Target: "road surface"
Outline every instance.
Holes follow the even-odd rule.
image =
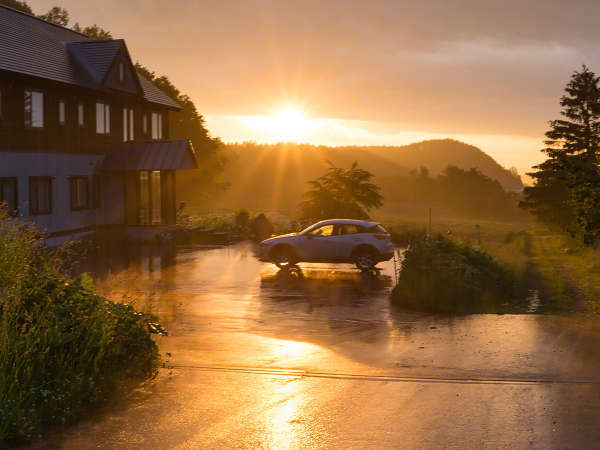
[[[142,251],[142,255],[101,259],[99,290],[116,300],[124,299],[158,315],[170,334],[158,340],[166,365],[156,379],[97,414],[67,429],[54,430],[42,441],[34,443],[33,448],[458,448],[592,448],[600,446],[600,322],[591,316],[483,315],[444,317],[392,309],[388,299],[394,276],[392,262],[381,264],[382,271],[378,277],[363,277],[349,265],[303,265],[301,271],[287,275],[253,257],[251,244],[243,243],[226,248],[185,248],[167,256]]]

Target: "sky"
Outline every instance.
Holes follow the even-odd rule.
[[[452,137],[480,147],[506,167],[515,166],[522,173],[543,160],[540,150],[549,120],[559,118],[559,100],[572,73],[584,64],[600,73],[600,2],[596,0],[517,0],[415,0],[411,1],[295,0],[176,0],[29,0],[31,6],[38,15],[56,4],[69,10],[72,23],[97,24],[111,31],[115,38],[125,38],[132,58],[160,74],[167,74],[174,84],[193,99],[212,134],[228,142],[250,140],[261,142],[292,140],[328,145],[401,145],[425,139]]]

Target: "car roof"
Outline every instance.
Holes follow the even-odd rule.
[[[339,224],[351,224],[361,226],[371,227],[379,224],[379,222],[375,222],[368,220],[346,219],[329,219],[327,220],[320,221],[314,224],[315,225]]]

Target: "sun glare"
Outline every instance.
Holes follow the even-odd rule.
[[[273,115],[265,116],[257,116],[247,117],[242,120],[246,125],[255,128],[260,129],[269,136],[269,140],[273,142],[290,141],[300,141],[308,137],[312,131],[317,127],[317,122],[306,118],[300,110],[290,107],[281,110]]]

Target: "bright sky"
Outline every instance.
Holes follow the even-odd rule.
[[[332,145],[365,144],[399,145],[430,138],[453,137],[478,146],[506,166],[515,166],[522,172],[543,158],[539,152],[548,121],[558,117],[558,101],[572,72],[584,63],[600,73],[600,3],[596,0],[546,0],[542,2],[517,0],[423,0],[419,1],[355,0],[153,0],[89,0],[29,0],[30,4],[38,14],[57,4],[67,8],[73,20],[83,25],[97,23],[126,41],[132,57],[160,74],[167,74],[182,91],[190,95],[205,118],[211,133],[227,141],[253,140],[259,142],[289,140]]]

